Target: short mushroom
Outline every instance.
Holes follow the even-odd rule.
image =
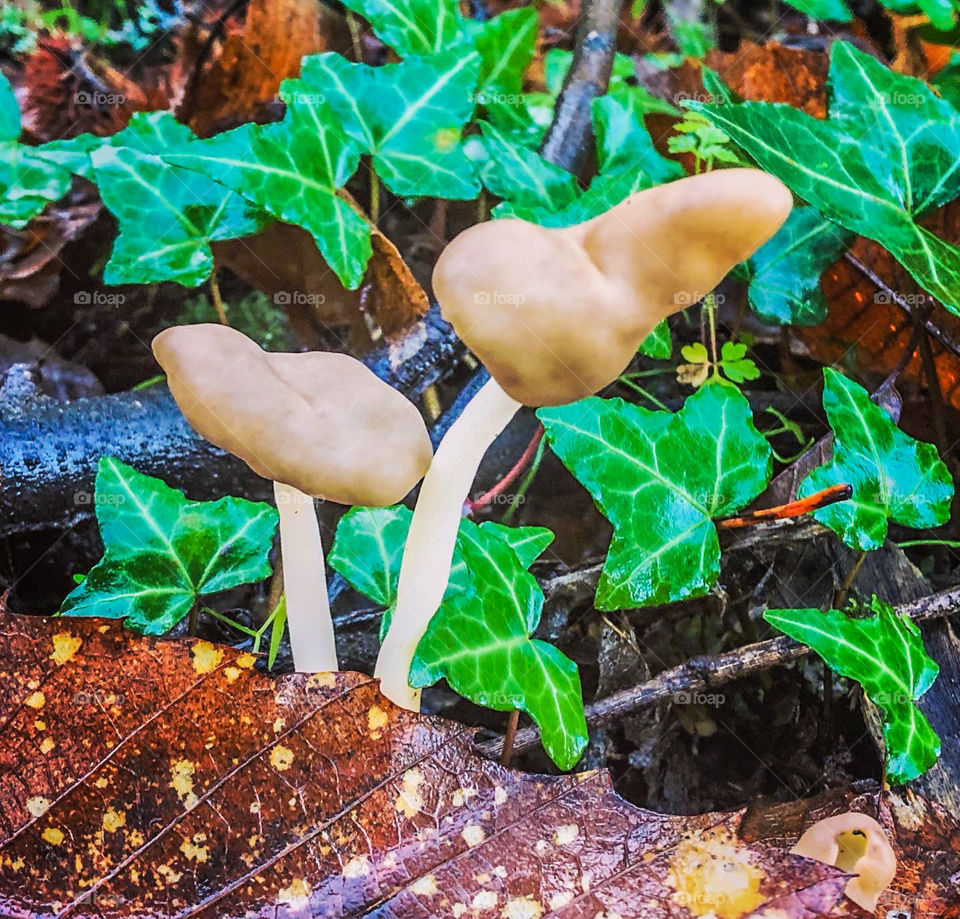
[[[861,813],[849,812],[821,820],[806,830],[791,851],[796,854],[835,866],[846,872],[857,876],[849,881],[845,889],[846,896],[870,913],[875,911],[879,896],[895,878],[897,864],[895,854],[882,827],[873,818]]]
[[[643,340],[662,319],[707,295],[731,269],[767,241],[786,219],[792,203],[789,191],[778,179],[754,169],[730,169],[683,179],[634,194],[609,211],[579,225],[554,230],[511,218],[479,224],[460,234],[443,252],[433,272],[434,290],[445,317],[492,375],[443,438],[421,488],[402,561],[397,604],[374,671],[386,696],[398,704],[417,711],[420,692],[409,686],[408,676],[414,653],[445,592],[463,503],[485,451],[522,405],[541,406],[567,404],[601,390],[625,369]]]
[[[216,323],[171,327],[153,338],[153,352],[166,373],[170,391],[190,425],[204,438],[244,460],[254,472],[273,481],[280,520],[281,548],[288,623],[295,670],[312,672],[338,669],[325,575],[325,561],[313,500],[314,496],[339,503],[384,506],[399,502],[425,474],[433,453],[425,425],[415,406],[353,357],[333,352],[268,353],[239,331]]]

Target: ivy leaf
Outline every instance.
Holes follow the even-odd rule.
[[[652,358],[665,360],[671,358],[673,351],[673,345],[670,327],[667,320],[662,320],[646,338],[641,344],[639,349],[640,353]]]
[[[361,282],[371,253],[370,228],[365,218],[336,193],[358,168],[361,150],[357,142],[344,135],[330,106],[302,80],[287,80],[282,84],[280,98],[288,104],[283,121],[267,125],[248,124],[205,140],[193,140],[162,156],[164,161],[200,174],[225,186],[282,221],[304,227],[311,233],[322,255],[346,288],[355,290]]]
[[[956,108],[960,108],[960,52],[954,51],[950,56],[948,63],[933,77],[931,81],[943,98],[950,102]]]
[[[960,313],[960,249],[934,235],[916,221],[960,194],[960,113],[921,80],[895,73],[845,41],[832,44],[830,71],[830,118],[824,122],[786,105],[752,102],[722,106],[688,101],[690,107],[705,113],[764,168],[784,181],[797,195],[812,204],[824,217],[884,245],[925,289],[954,311]]]
[[[549,443],[564,464],[584,486],[615,529],[597,591],[596,608],[610,610],[671,602],[709,592],[719,574],[720,546],[713,520],[739,510],[762,491],[770,477],[772,465],[769,445],[753,425],[750,407],[743,395],[732,385],[715,380],[692,394],[678,413],[650,411],[618,399],[589,398],[571,405],[538,410]]]
[[[936,527],[948,521],[954,488],[950,473],[932,444],[916,441],[898,429],[888,414],[871,400],[865,389],[832,368],[825,368],[823,404],[834,435],[833,457],[830,462],[813,470],[801,485],[798,496],[803,497],[838,483],[849,483],[853,489],[852,499],[815,511],[814,516],[819,522],[831,529],[850,547],[862,551],[877,549],[884,543],[890,519],[902,525],[917,528]]]
[[[38,148],[20,144],[21,118],[19,107],[11,83],[0,72],[0,223],[21,229],[49,203],[63,197],[70,189],[72,177],[69,171],[37,155]]]
[[[816,325],[826,320],[828,308],[820,283],[821,274],[840,257],[853,240],[853,236],[819,214],[812,207],[796,207],[777,233],[746,262],[749,278],[748,297],[751,307],[763,321],[773,324]]]
[[[825,21],[848,22],[853,18],[849,9],[842,0],[788,0],[788,4],[814,21]]]
[[[419,645],[410,674],[411,685],[424,688],[444,677],[455,691],[474,702],[500,711],[526,710],[540,728],[544,749],[561,769],[571,769],[580,758],[588,739],[577,665],[550,644],[529,637],[539,624],[544,598],[540,586],[508,543],[498,534],[465,520],[458,534],[458,549],[465,560],[474,591],[456,593],[435,615]]]
[[[876,614],[869,618],[852,618],[837,610],[823,612],[813,609],[767,610],[763,617],[777,629],[812,648],[836,672],[859,682],[867,696],[881,711],[887,758],[886,775],[891,784],[901,784],[916,778],[933,765],[940,753],[940,740],[927,719],[915,704],[932,685],[939,671],[938,665],[925,652],[918,626],[908,618],[897,615],[889,605],[874,597],[870,608]]]
[[[167,112],[134,115],[129,126],[110,141],[93,150],[90,155],[102,200],[118,219],[120,230],[104,273],[105,284],[144,283],[172,280],[190,288],[207,280],[213,268],[212,241],[237,238],[260,230],[266,221],[262,213],[238,195],[204,175],[167,164],[159,156],[194,140],[194,134]]]
[[[345,132],[371,154],[375,169],[391,191],[400,196],[426,196],[469,200],[477,195],[480,187],[471,161],[466,154],[461,135],[474,110],[481,59],[473,52],[449,51],[425,57],[408,57],[400,63],[374,67],[353,63],[335,53],[322,53],[304,57],[302,79],[304,90],[323,93]]]
[[[525,570],[553,540],[551,531],[537,527],[508,527],[493,523],[476,524],[464,519],[460,524],[449,583],[442,602],[418,648],[410,674],[412,686],[428,686],[444,676],[457,692],[478,704],[505,711],[517,708],[527,711],[541,727],[545,749],[561,768],[570,768],[577,762],[587,740],[579,678],[575,664],[549,644],[529,637],[538,624],[544,597],[535,579]],[[386,608],[385,622],[394,607],[402,554],[412,514],[406,507],[354,508],[342,518],[327,562],[355,588]]]
[[[142,634],[163,635],[186,616],[200,597],[263,579],[272,574],[268,558],[279,515],[270,505],[229,497],[207,502],[191,501],[159,479],[142,474],[112,457],[104,457],[99,462],[94,501],[105,551],[103,557],[61,605],[60,615],[122,618],[126,626]]]
[[[492,97],[495,101],[499,96],[518,97],[501,100],[507,105],[516,105],[520,100],[524,74],[534,56],[538,24],[536,8],[527,7],[507,11],[483,23],[468,19],[463,20],[466,34],[472,37],[473,46],[479,54],[482,62],[479,84],[480,90],[478,101],[483,104]]]
[[[578,194],[578,187],[574,179],[520,142],[497,132],[496,146],[486,148],[490,159],[481,173],[490,190],[506,200],[492,212],[498,217],[512,216],[549,226],[566,226],[581,222],[606,211],[635,192],[683,176],[683,169],[679,164],[664,158],[657,152],[642,120],[648,110],[645,93],[630,87],[623,87],[591,103],[597,146],[598,173],[586,191]],[[503,168],[503,162],[522,164],[522,168]]]
[[[664,5],[668,29],[682,55],[686,57],[704,58],[707,52],[717,44],[716,29],[710,18],[710,7],[707,0],[668,0]]]

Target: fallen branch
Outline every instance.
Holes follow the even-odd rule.
[[[811,652],[807,646],[784,636],[748,645],[723,654],[695,657],[676,667],[666,670],[647,682],[626,689],[585,706],[587,726],[598,727],[615,722],[641,708],[669,699],[676,694],[710,690],[742,677],[788,663]],[[918,623],[949,616],[960,610],[960,585],[897,607],[896,612]],[[539,730],[535,727],[527,727],[515,733],[513,755],[538,746]],[[483,755],[495,760],[500,756],[503,743],[502,737],[477,744]]]

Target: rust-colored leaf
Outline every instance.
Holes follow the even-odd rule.
[[[776,805],[760,802],[749,809],[740,827],[743,838],[754,843],[764,841],[787,849],[793,846],[805,830],[817,821],[848,810],[864,813],[876,819],[889,835],[898,860],[897,874],[890,888],[882,894],[876,912],[877,916],[898,918],[897,913],[905,913],[912,919],[957,919],[960,915],[960,823],[939,806],[907,789],[856,795],[839,790],[828,792],[814,798]]]
[[[740,813],[682,817],[661,815],[634,807],[615,795],[606,772],[552,778],[513,772],[477,756],[465,727],[396,709],[380,694],[374,681],[358,673],[299,675],[273,679],[256,671],[253,656],[202,641],[135,638],[113,621],[29,618],[4,613],[0,618],[0,723],[0,915],[7,917],[271,917],[302,916],[450,917],[659,919],[856,916],[841,894],[848,877],[834,868],[786,854],[781,847],[739,839]]]
[[[896,366],[911,338],[912,321],[903,308],[894,302],[890,291],[912,307],[929,301],[907,272],[878,243],[859,237],[850,252],[885,284],[881,287],[843,258],[823,274],[822,284],[830,308],[827,320],[818,326],[794,330],[814,358],[825,364],[837,363],[854,368],[861,376],[879,381]],[[760,46],[745,42],[736,53],[713,51],[707,56],[707,64],[716,70],[735,93],[749,100],[788,103],[820,118],[826,115],[827,54],[771,44]],[[960,360],[933,338],[931,345],[945,402],[960,409]],[[933,214],[926,224],[946,241],[960,245],[960,201],[954,201]],[[938,306],[931,315],[931,321],[955,342],[960,342],[960,319]],[[904,378],[926,383],[920,358],[916,356],[903,371]]]

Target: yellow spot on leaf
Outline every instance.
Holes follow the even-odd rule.
[[[51,737],[47,737],[42,741],[40,745],[40,749],[41,753],[46,754],[55,748],[56,744]]]
[[[301,908],[306,906],[309,902],[310,886],[302,879],[297,878],[292,880],[290,884],[279,891],[277,899],[278,903],[287,905],[292,908]]]
[[[273,723],[273,729],[274,733],[280,733],[283,729],[285,725],[285,721],[282,717],[277,717]]]
[[[101,789],[106,788],[109,783],[108,779],[103,775],[96,780],[94,784],[96,788]]]
[[[543,912],[542,905],[536,901],[529,897],[519,897],[508,901],[501,913],[503,919],[539,919]]]
[[[431,897],[437,893],[438,889],[436,878],[432,875],[426,875],[416,880],[410,887],[411,892],[416,896]]]
[[[369,709],[368,716],[368,726],[370,735],[373,740],[380,740],[382,728],[386,726],[388,722],[388,715],[379,705],[374,705]]]
[[[468,803],[470,799],[477,794],[476,789],[470,788],[458,788],[453,793],[452,798],[452,802],[455,807],[461,807]]]
[[[236,666],[246,669],[250,669],[254,667],[257,659],[253,654],[245,653],[238,656],[235,661]]]
[[[107,832],[114,833],[119,829],[126,825],[126,813],[110,808],[104,814],[102,820],[103,829]]]
[[[241,676],[241,670],[234,666],[229,666],[224,669],[224,675],[229,683],[235,682]]]
[[[46,700],[43,692],[39,691],[33,693],[25,700],[25,704],[30,707],[39,710],[44,706]]]
[[[195,772],[195,764],[186,759],[181,759],[171,764],[171,779],[170,786],[175,790],[183,804],[189,809],[196,805],[198,799],[194,791],[193,777]]]
[[[294,761],[294,754],[291,749],[281,744],[273,748],[270,755],[270,761],[272,766],[278,771],[284,771],[288,770]]]
[[[402,781],[402,788],[395,802],[395,810],[407,818],[411,818],[421,811],[424,805],[419,789],[423,781],[423,776],[419,769],[413,768],[404,773]]]
[[[71,660],[82,645],[82,639],[63,631],[52,636],[53,651],[49,657],[58,665],[62,665]]]
[[[250,814],[256,814],[260,813],[261,805],[259,801],[255,801],[250,803],[249,809]]]
[[[461,835],[468,846],[473,847],[482,843],[486,838],[484,830],[481,826],[474,824],[469,824],[462,830]]]
[[[177,883],[182,876],[182,873],[176,871],[169,865],[163,864],[156,869],[158,874],[162,877],[167,885],[172,885]]]
[[[26,807],[28,811],[33,817],[37,818],[45,814],[51,805],[50,800],[42,796],[36,796],[28,799],[26,803]]]
[[[739,843],[735,836],[726,828],[716,827],[687,838],[678,845],[670,862],[670,882],[676,891],[673,895],[673,902],[689,911],[693,916],[720,919],[737,919],[755,910],[768,900],[758,889],[766,874],[752,863],[750,851]]]
[[[369,862],[367,856],[361,855],[350,859],[344,866],[342,872],[342,876],[347,879],[357,878],[366,876],[370,872]]]
[[[184,854],[188,860],[193,860],[199,862],[206,862],[209,857],[209,847],[202,845],[207,839],[206,833],[198,832],[193,835],[192,839],[184,839],[181,844],[180,848],[180,852]]]
[[[473,897],[471,903],[471,907],[477,911],[493,909],[497,905],[498,899],[497,893],[493,891],[482,891]]]
[[[335,675],[331,672],[318,672],[309,677],[305,685],[308,690],[323,688],[336,688],[336,680]]]
[[[47,726],[45,722],[41,719],[37,719],[34,723],[35,729],[39,732],[45,731]]]
[[[494,804],[499,805],[506,801],[508,796],[506,790],[500,786],[496,786],[494,794]]]
[[[64,836],[63,832],[59,829],[54,827],[47,827],[42,834],[42,839],[51,845],[58,846],[63,842]]]
[[[203,675],[211,672],[219,665],[223,658],[223,650],[206,641],[199,641],[195,643],[191,649],[193,660],[193,668],[199,674]]]
[[[554,843],[557,845],[566,845],[574,841],[578,835],[579,830],[576,824],[566,824],[558,827],[554,834]]]

